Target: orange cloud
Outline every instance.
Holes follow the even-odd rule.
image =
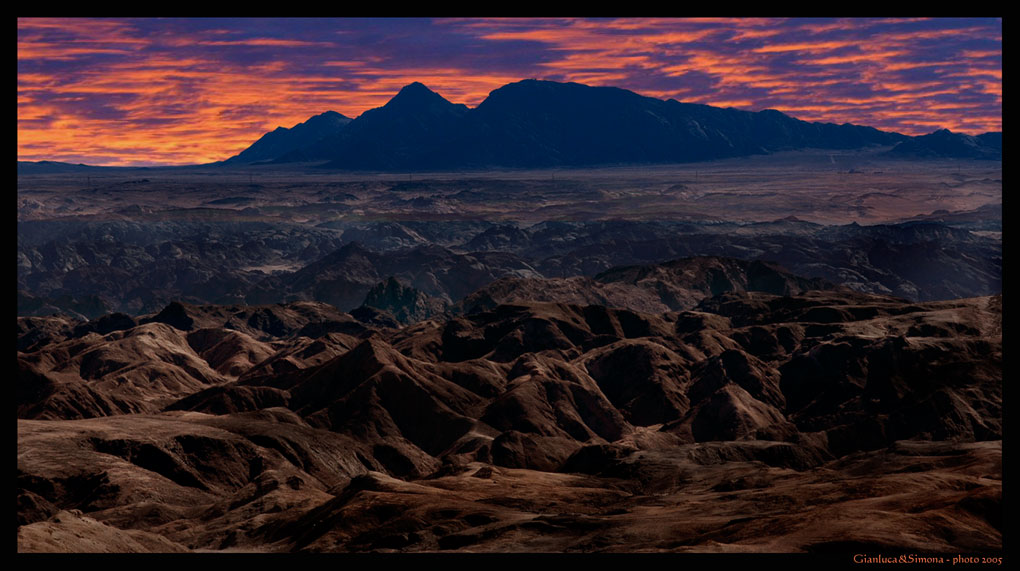
[[[628,67],[655,67],[649,57],[644,55],[607,57],[603,54],[582,52],[580,53],[573,53],[561,59],[551,62],[545,62],[539,65],[544,67],[567,71],[602,69],[622,69]]]
[[[727,108],[725,107],[742,108],[750,108],[755,106],[755,102],[747,99],[741,100],[724,100],[707,98],[696,101],[699,103],[705,104],[713,106]]]
[[[881,52],[871,52],[851,54],[840,56],[832,56],[820,58],[798,60],[802,65],[822,66],[827,66],[845,64],[860,64],[877,63],[882,60],[906,55],[909,53],[902,50],[890,50]]]
[[[844,19],[822,22],[793,19],[668,18],[556,19],[449,19],[424,22],[422,39],[408,42],[405,36],[414,33],[406,18],[393,21],[405,27],[389,39],[384,19],[368,36],[371,49],[352,44],[364,22],[341,19],[315,34],[304,29],[283,35],[287,22],[262,19],[258,34],[220,22],[191,27],[187,19],[171,19],[165,27],[156,20],[18,18],[18,153],[22,161],[92,154],[123,164],[140,162],[182,164],[220,160],[238,152],[276,126],[289,127],[329,108],[353,117],[386,103],[405,84],[419,80],[451,101],[476,106],[495,88],[528,77],[623,87],[648,96],[751,109],[774,108],[806,120],[858,123],[915,135],[939,122],[950,128],[1001,130],[1001,23],[940,25],[940,20]]]
[[[316,46],[323,47],[330,47],[335,44],[328,42],[313,42],[298,40],[290,40],[270,38],[252,38],[254,39],[236,40],[226,40],[204,41],[198,42],[199,45],[212,46],[242,46],[295,47],[295,48]]]
[[[822,41],[818,42],[799,43],[779,44],[773,44],[750,50],[756,53],[773,53],[797,51],[815,52],[828,51],[860,45],[858,41]]]

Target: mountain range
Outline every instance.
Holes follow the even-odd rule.
[[[308,141],[315,141],[338,132],[352,120],[347,117],[334,111],[328,111],[310,118],[290,128],[279,127],[273,131],[267,133],[245,150],[224,162],[228,164],[235,163],[252,163],[260,161],[271,160],[283,155],[299,150],[308,145]]]
[[[810,148],[855,149],[877,146],[895,146],[890,156],[919,157],[1001,158],[1001,132],[972,137],[943,130],[917,138],[858,125],[806,122],[771,109],[756,112],[652,98],[623,89],[529,79],[499,87],[475,108],[450,102],[418,81],[405,86],[386,104],[351,120],[331,110],[289,129],[279,127],[221,164],[320,162],[327,168],[350,170],[422,170],[451,168],[596,166],[690,162]]]
[[[987,133],[976,136],[971,136],[959,133],[954,133],[945,128],[929,134],[916,137],[902,141],[889,151],[889,155],[893,156],[938,158],[943,157],[984,159],[1001,160],[1002,150],[1002,132]]]
[[[418,171],[454,169],[578,167],[680,163],[765,154],[786,150],[892,148],[884,156],[895,158],[962,158],[1001,160],[1001,131],[972,136],[943,129],[915,137],[858,125],[802,121],[771,108],[756,112],[648,97],[620,88],[528,79],[501,86],[474,108],[452,103],[418,81],[404,86],[390,101],[353,119],[330,109],[292,127],[277,127],[231,158],[205,166],[227,166],[316,162],[329,169],[356,171]],[[18,161],[18,174],[47,174],[78,171],[96,167],[51,161]]]

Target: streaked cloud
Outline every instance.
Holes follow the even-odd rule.
[[[463,19],[139,18],[135,19],[23,18],[18,20],[18,151],[20,160],[68,160],[98,164],[189,164],[227,159],[276,126],[291,126],[327,109],[354,117],[389,100],[405,84],[419,80],[453,102],[476,106],[494,89],[519,79],[536,78],[621,87],[649,96],[752,110],[773,108],[805,120],[860,124],[910,134],[922,134],[943,127],[975,134],[1002,128],[1001,19],[895,18],[848,19],[718,18],[483,18]]]

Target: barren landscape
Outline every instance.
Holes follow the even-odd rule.
[[[54,307],[89,319],[114,310],[134,314],[156,311],[173,300],[222,303],[320,300],[346,311],[359,307],[372,287],[392,275],[450,306],[497,278],[566,278],[595,275],[615,267],[704,255],[775,261],[797,274],[851,284],[858,290],[899,295],[911,299],[943,299],[998,292],[1001,269],[1001,162],[956,160],[889,160],[880,149],[851,152],[803,151],[685,165],[611,168],[403,174],[325,172],[310,166],[304,170],[265,165],[243,168],[93,170],[19,176],[19,314],[44,314]]]
[[[22,552],[409,552],[994,553],[1002,550],[1001,165],[985,161],[903,161],[862,153],[803,152],[669,167],[361,175],[254,167],[223,172],[165,169],[19,175],[18,460],[18,547]]]

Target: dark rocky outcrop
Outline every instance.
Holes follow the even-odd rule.
[[[391,315],[398,321],[405,324],[424,320],[444,313],[448,305],[441,299],[432,297],[417,289],[403,285],[395,278],[391,276],[371,289],[366,296],[363,306],[383,311]]]

